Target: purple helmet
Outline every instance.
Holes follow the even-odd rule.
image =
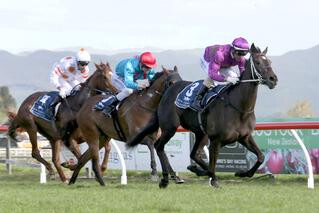
[[[232,42],[232,46],[235,50],[244,51],[249,51],[249,44],[246,39],[242,38],[243,37],[239,37],[233,40],[235,41]]]

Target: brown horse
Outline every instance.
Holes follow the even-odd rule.
[[[133,146],[139,143],[146,135],[151,134],[160,127],[162,131],[160,138],[155,143],[155,147],[161,163],[163,172],[163,178],[158,186],[165,187],[169,184],[168,175],[170,164],[168,159],[164,150],[165,145],[174,134],[180,125],[194,133],[196,137],[196,142],[190,156],[197,162],[211,179],[211,185],[218,188],[218,182],[215,173],[216,160],[217,160],[220,147],[233,143],[237,141],[244,146],[250,151],[257,155],[257,162],[249,171],[239,171],[235,175],[241,177],[252,177],[259,166],[263,163],[264,157],[253,138],[252,133],[255,127],[255,117],[254,110],[257,96],[258,84],[266,84],[271,90],[276,86],[278,79],[272,69],[270,60],[266,56],[267,48],[262,52],[252,43],[251,50],[251,55],[247,63],[239,84],[232,86],[224,93],[219,96],[217,100],[209,103],[202,112],[196,112],[190,109],[180,109],[175,104],[176,96],[192,82],[181,81],[171,86],[162,98],[157,111],[157,119],[153,119],[154,123],[149,123],[132,141],[128,142],[128,146]],[[209,166],[196,154],[207,142],[207,135],[210,140],[209,153]]]
[[[80,88],[75,96],[70,96],[65,99],[63,99],[56,115],[56,128],[50,122],[35,116],[30,111],[30,109],[38,98],[47,93],[48,92],[37,92],[27,97],[21,105],[16,116],[12,113],[8,114],[11,118],[11,123],[9,127],[8,133],[11,138],[15,139],[16,135],[16,128],[22,128],[28,133],[32,147],[32,157],[39,161],[41,163],[45,165],[50,175],[55,175],[51,164],[41,157],[38,147],[37,140],[37,132],[38,132],[49,140],[52,148],[52,160],[62,181],[65,182],[66,178],[60,164],[61,139],[67,135],[71,139],[68,141],[64,141],[67,146],[78,159],[82,155],[77,145],[79,143],[84,142],[81,133],[77,128],[76,119],[76,114],[87,99],[91,96],[105,92],[116,92],[116,90],[111,83],[111,77],[112,71],[108,63],[106,64],[101,63],[100,65],[95,65],[97,69],[84,83],[80,84]],[[107,164],[108,155],[107,158],[104,163]],[[105,164],[102,168],[106,168]]]
[[[166,70],[164,67],[162,72],[156,73],[150,84],[150,87],[141,91],[136,91],[130,96],[124,100],[117,113],[122,131],[128,140],[132,138],[137,132],[151,120],[154,115],[159,102],[165,90],[172,84],[181,79],[177,71],[177,67],[174,67],[174,70]],[[90,158],[92,158],[93,170],[96,176],[97,181],[102,185],[104,184],[98,162],[99,156],[99,149],[112,138],[118,140],[122,140],[115,128],[113,123],[113,119],[105,116],[101,111],[91,111],[95,104],[105,98],[107,97],[102,95],[90,98],[80,110],[77,119],[78,124],[89,146],[89,150],[82,155],[74,172],[70,180],[69,184],[73,184],[75,182],[80,170]],[[144,144],[151,144],[153,147],[153,142],[157,134],[154,134],[144,140]],[[170,171],[172,176],[178,180],[181,180],[176,175],[174,171]]]

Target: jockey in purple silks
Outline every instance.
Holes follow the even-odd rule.
[[[192,105],[193,108],[198,109],[202,108],[202,98],[209,88],[213,87],[219,84],[226,84],[230,83],[235,84],[239,81],[240,74],[244,71],[245,67],[246,60],[244,56],[249,52],[249,44],[246,39],[240,37],[233,40],[232,44],[220,45],[215,45],[206,47],[204,54],[201,58],[200,61],[201,68],[207,73],[208,77],[204,81],[202,86],[196,96],[195,100]]]

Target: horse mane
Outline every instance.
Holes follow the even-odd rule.
[[[101,72],[107,67],[108,63],[108,62],[105,64],[101,62],[97,68],[96,66],[96,69],[89,77],[85,82],[81,83],[81,85],[87,84],[91,79],[94,75],[95,73],[100,72]]]
[[[165,73],[162,71],[160,72],[156,72],[153,78],[151,79],[150,84],[151,85],[159,78]]]

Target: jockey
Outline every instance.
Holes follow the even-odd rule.
[[[249,52],[249,44],[246,39],[240,37],[233,40],[232,44],[220,45],[215,45],[206,47],[204,54],[200,59],[201,68],[209,75],[204,81],[202,86],[196,96],[195,100],[192,105],[193,108],[198,109],[202,108],[202,99],[208,89],[217,85],[220,84],[230,83],[235,84],[239,81],[239,77],[245,69],[246,60],[244,56]]]
[[[77,53],[75,57],[71,56],[67,56],[63,58],[58,62],[54,64],[50,77],[51,82],[59,91],[59,95],[51,104],[50,108],[55,106],[58,103],[64,98],[70,94],[73,88],[83,82],[88,78],[89,74],[89,70],[88,65],[91,60],[90,54],[85,50],[82,47]]]
[[[156,71],[154,68],[156,67],[156,59],[154,55],[150,52],[145,52],[140,55],[131,58],[125,59],[119,62],[116,67],[115,72],[112,76],[112,84],[116,87],[118,91],[120,91],[117,95],[112,97],[112,103],[104,111],[108,116],[113,111],[117,104],[117,103],[121,101],[133,93],[133,91],[137,89],[140,90],[147,88],[149,86],[149,82],[153,77]]]

